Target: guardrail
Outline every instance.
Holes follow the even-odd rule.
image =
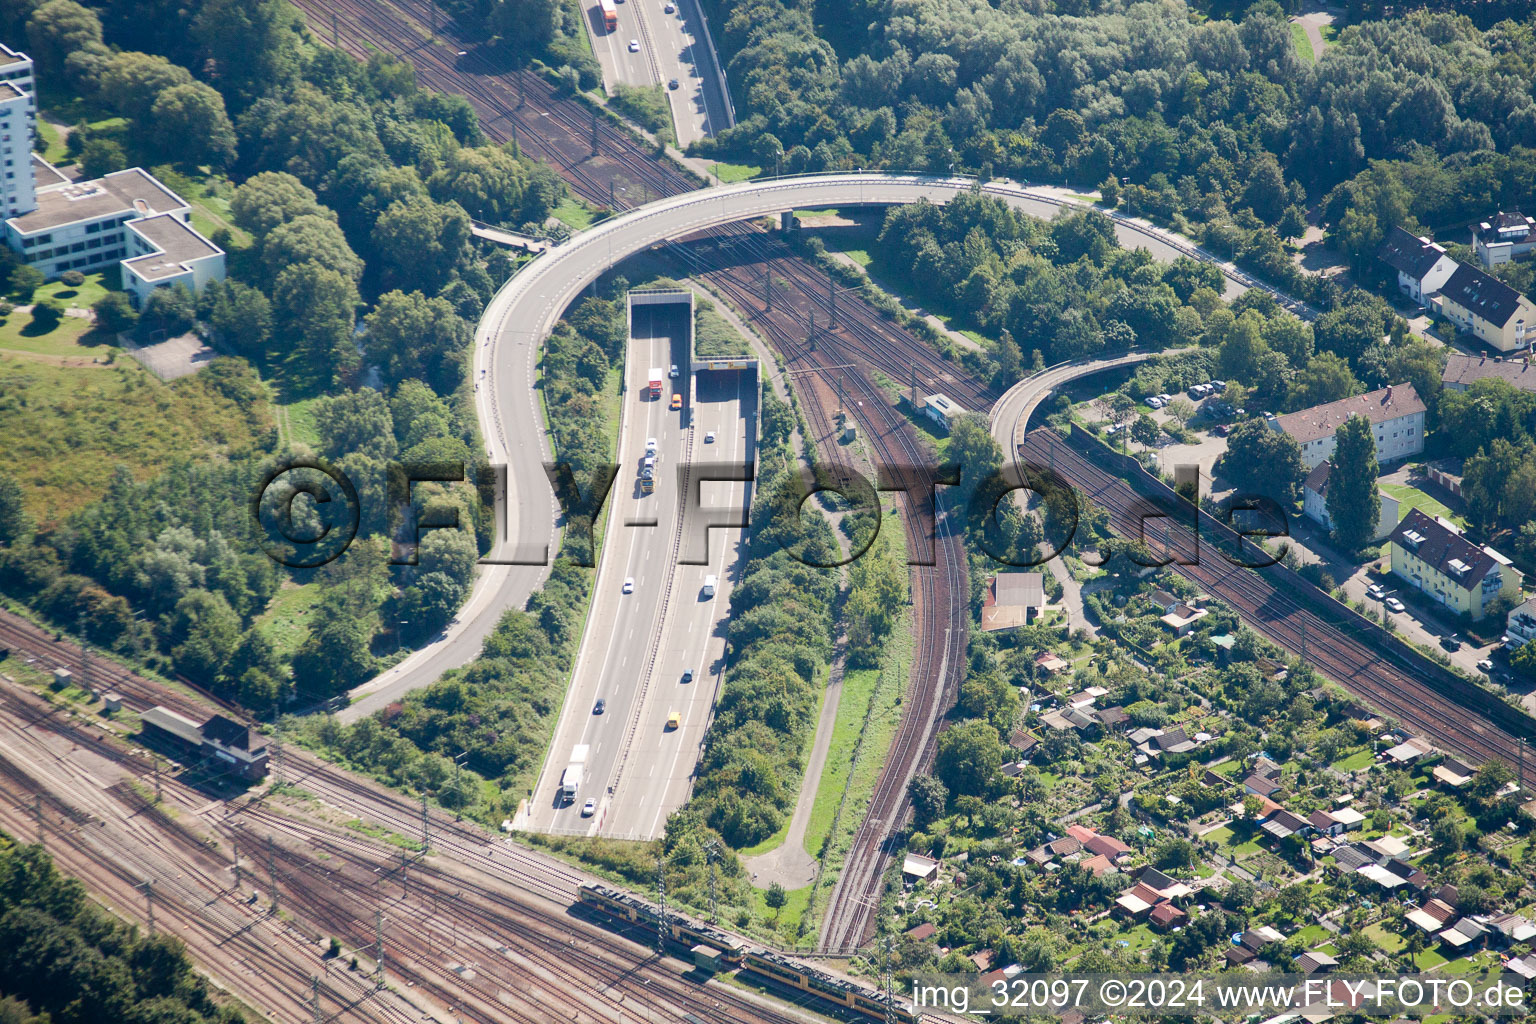
[[[699,0],[694,0],[694,5],[711,61],[716,71],[721,94],[726,107],[726,128],[735,127],[736,117],[725,68],[720,59],[713,40],[707,17]]]

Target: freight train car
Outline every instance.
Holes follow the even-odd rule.
[[[776,953],[754,949],[746,952],[742,964],[742,970],[769,980],[775,984],[809,994],[827,1002],[853,1010],[862,1015],[878,1021],[886,1021],[888,1001],[885,994]],[[917,1024],[921,1017],[908,1002],[893,995],[889,1001],[893,1004],[891,1018],[904,1024]]]
[[[745,946],[739,939],[709,925],[669,911],[667,915],[669,933],[672,940],[686,949],[701,945],[716,950],[722,962],[734,968],[741,964]],[[619,920],[654,929],[660,916],[657,908],[648,902],[630,894],[603,886],[587,884],[580,887],[578,896],[579,902]]]

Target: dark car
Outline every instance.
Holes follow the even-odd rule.
[[[1455,651],[1460,649],[1462,645],[1461,640],[1454,633],[1440,638],[1440,645],[1448,651]]]
[[[598,715],[603,714],[606,709],[606,699],[599,698],[596,702],[593,709],[593,714]]]
[[[674,90],[678,89],[680,86],[680,81],[676,78],[672,78],[668,84],[669,89]]]
[[[682,682],[687,683],[691,682],[694,674],[692,669],[686,669],[682,675]]]

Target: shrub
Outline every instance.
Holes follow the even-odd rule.
[[[36,289],[42,285],[45,279],[42,272],[33,267],[23,265],[15,268],[9,276],[8,283],[11,290],[16,296],[24,301],[30,301]]]
[[[86,276],[81,272],[77,270],[67,270],[61,276],[61,281],[66,285],[73,288],[83,285]]]

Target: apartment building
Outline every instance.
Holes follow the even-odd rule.
[[[1501,380],[1522,391],[1536,394],[1536,367],[1532,366],[1530,356],[1512,357],[1507,360],[1500,356],[1483,353],[1472,355],[1452,351],[1442,372],[1442,383],[1446,389],[1461,391],[1467,390],[1476,382],[1487,379]]]
[[[1501,597],[1519,598],[1521,578],[1508,559],[1490,547],[1478,545],[1467,539],[1455,525],[1440,517],[1432,517],[1414,508],[1400,522],[1390,536],[1390,570],[1410,585],[1455,613],[1481,619],[1488,606]]]
[[[1474,228],[1472,241],[1474,252],[1486,270],[1528,255],[1536,248],[1536,220],[1517,211],[1509,212],[1500,211],[1490,220],[1481,222]]]
[[[191,206],[143,168],[133,168],[88,181],[71,181],[31,151],[36,116],[31,59],[0,44],[0,155],[5,172],[0,181],[0,206],[5,212],[5,242],[29,264],[51,279],[69,270],[98,271],[119,263],[122,287],[140,307],[154,288],[181,283],[196,292],[209,281],[225,278],[225,253],[190,225]]]
[[[1267,413],[1266,421],[1271,428],[1290,435],[1297,441],[1304,466],[1309,472],[1333,456],[1338,429],[1353,415],[1364,416],[1371,423],[1379,462],[1386,463],[1405,459],[1423,452],[1425,406],[1411,383],[1405,383],[1279,416]]]
[[[1394,226],[1378,250],[1378,258],[1397,271],[1399,291],[1421,303],[1425,296],[1439,290],[1454,272],[1458,265],[1442,247],[1423,237],[1416,237],[1399,227]]]
[[[1467,264],[1460,264],[1438,293],[1428,295],[1427,303],[1433,311],[1451,321],[1462,331],[1470,333],[1489,346],[1502,352],[1512,352],[1525,347],[1536,339],[1536,305],[1506,284]]]

